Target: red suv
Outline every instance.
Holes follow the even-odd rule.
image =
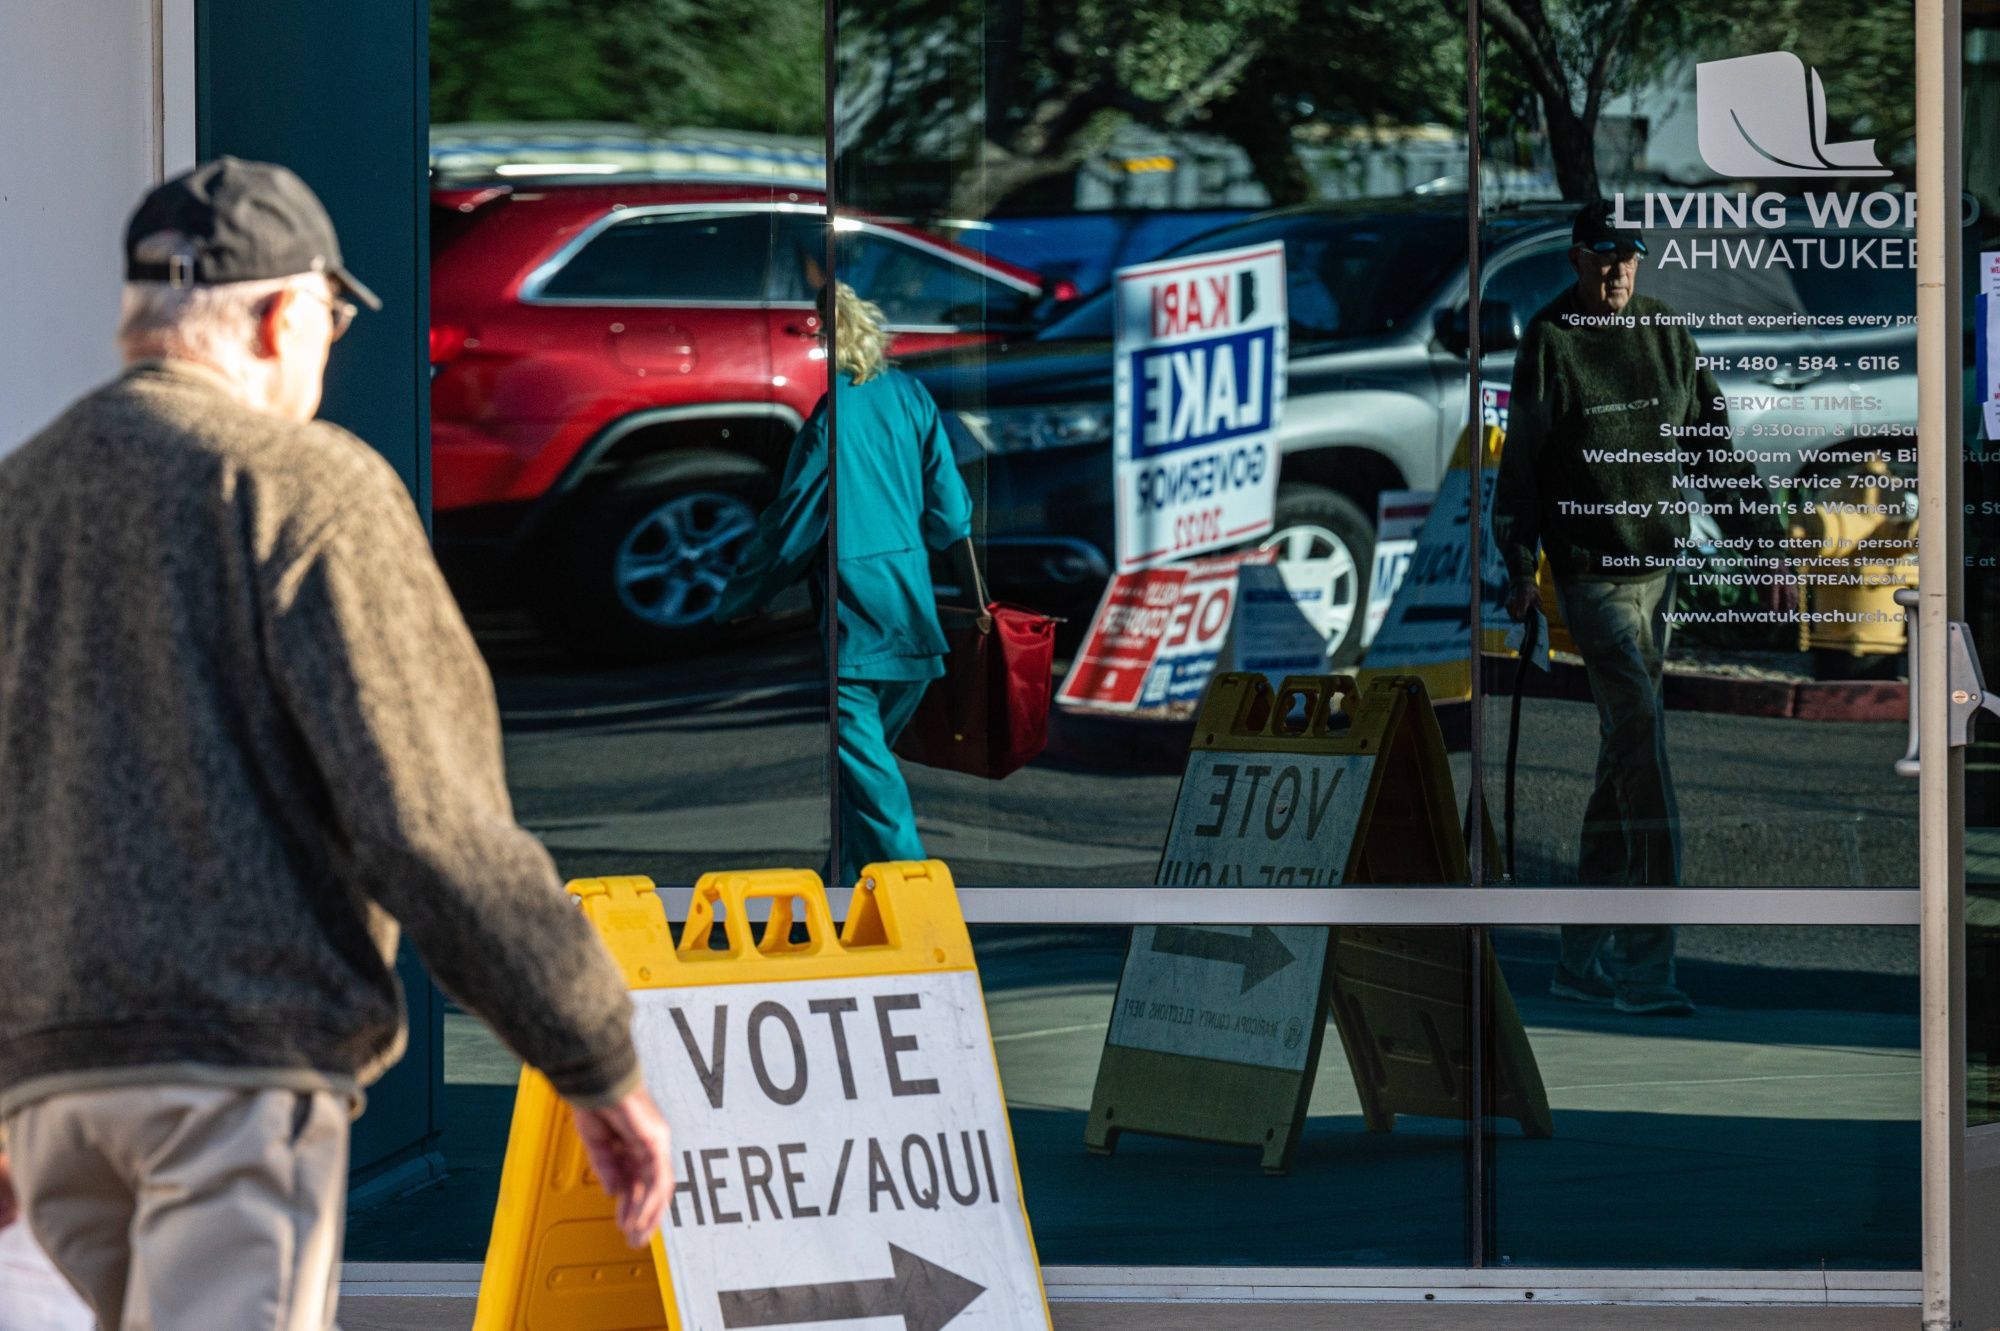
[[[823,277],[827,222],[824,195],[784,184],[705,181],[478,185],[434,191],[431,343],[433,502],[440,555],[468,602],[525,596],[545,627],[591,655],[635,657],[677,648],[712,631],[708,617],[764,502],[775,490],[792,437],[826,387],[814,294]],[[1023,330],[1046,293],[1037,275],[901,225],[842,217],[836,227],[840,276],[883,307],[897,336],[892,352],[913,353]]]

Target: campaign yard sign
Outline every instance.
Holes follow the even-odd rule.
[[[1126,572],[1233,546],[1272,530],[1278,467],[1277,434],[1285,397],[1288,323],[1283,245],[1275,243],[1120,268],[1114,278],[1114,478],[1117,569]]]
[[[1276,558],[1274,551],[1253,550],[1115,575],[1107,587],[1081,647],[1055,699],[1063,707],[1117,712],[1194,707],[1230,643],[1237,610],[1240,574],[1251,568],[1268,568]]]
[[[1472,432],[1467,430],[1423,522],[1417,544],[1363,663],[1367,672],[1449,666],[1451,679],[1433,678],[1430,689],[1436,698],[1462,696],[1470,680],[1463,677],[1473,653],[1470,606],[1474,561],[1470,511],[1470,451]],[[1507,619],[1504,608],[1508,578],[1488,520],[1480,542],[1477,575],[1481,578],[1483,650],[1497,650]],[[1479,445],[1486,450],[1481,475],[1482,512],[1490,517],[1497,483],[1500,433],[1490,422],[1479,431]],[[1504,397],[1496,408],[1505,415]]]
[[[1166,567],[1113,576],[1074,662],[1056,697],[1061,706],[1131,712],[1138,707],[1141,690],[1155,666],[1188,577],[1186,567]]]

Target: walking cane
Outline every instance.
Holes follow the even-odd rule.
[[[1504,768],[1503,814],[1505,838],[1505,874],[1508,884],[1515,882],[1516,870],[1515,803],[1517,760],[1523,700],[1533,654],[1538,648],[1538,630],[1541,620],[1539,606],[1531,606],[1523,623],[1524,633],[1520,650],[1511,705],[1510,726]]]

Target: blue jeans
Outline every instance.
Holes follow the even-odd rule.
[[[929,681],[839,681],[838,750],[841,777],[840,794],[841,861],[836,880],[840,885],[854,885],[866,864],[926,859],[908,788],[891,748],[915,714]]]
[[[1589,887],[1679,886],[1681,878],[1681,842],[1678,807],[1667,753],[1661,675],[1669,631],[1665,618],[1673,599],[1673,576],[1669,573],[1631,582],[1558,579],[1557,590],[1565,624],[1581,655],[1601,726],[1595,785],[1584,813],[1578,861],[1578,882]],[[1587,975],[1600,966],[1613,982],[1672,983],[1675,930],[1670,926],[1566,926],[1562,931],[1562,964],[1574,974]]]

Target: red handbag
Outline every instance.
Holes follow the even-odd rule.
[[[1058,620],[1018,607],[988,601],[975,573],[975,588],[985,613],[939,607],[962,625],[947,627],[946,674],[931,684],[912,719],[893,747],[907,761],[996,780],[1011,774],[1038,756],[1046,746],[1053,689],[1054,632]]]

